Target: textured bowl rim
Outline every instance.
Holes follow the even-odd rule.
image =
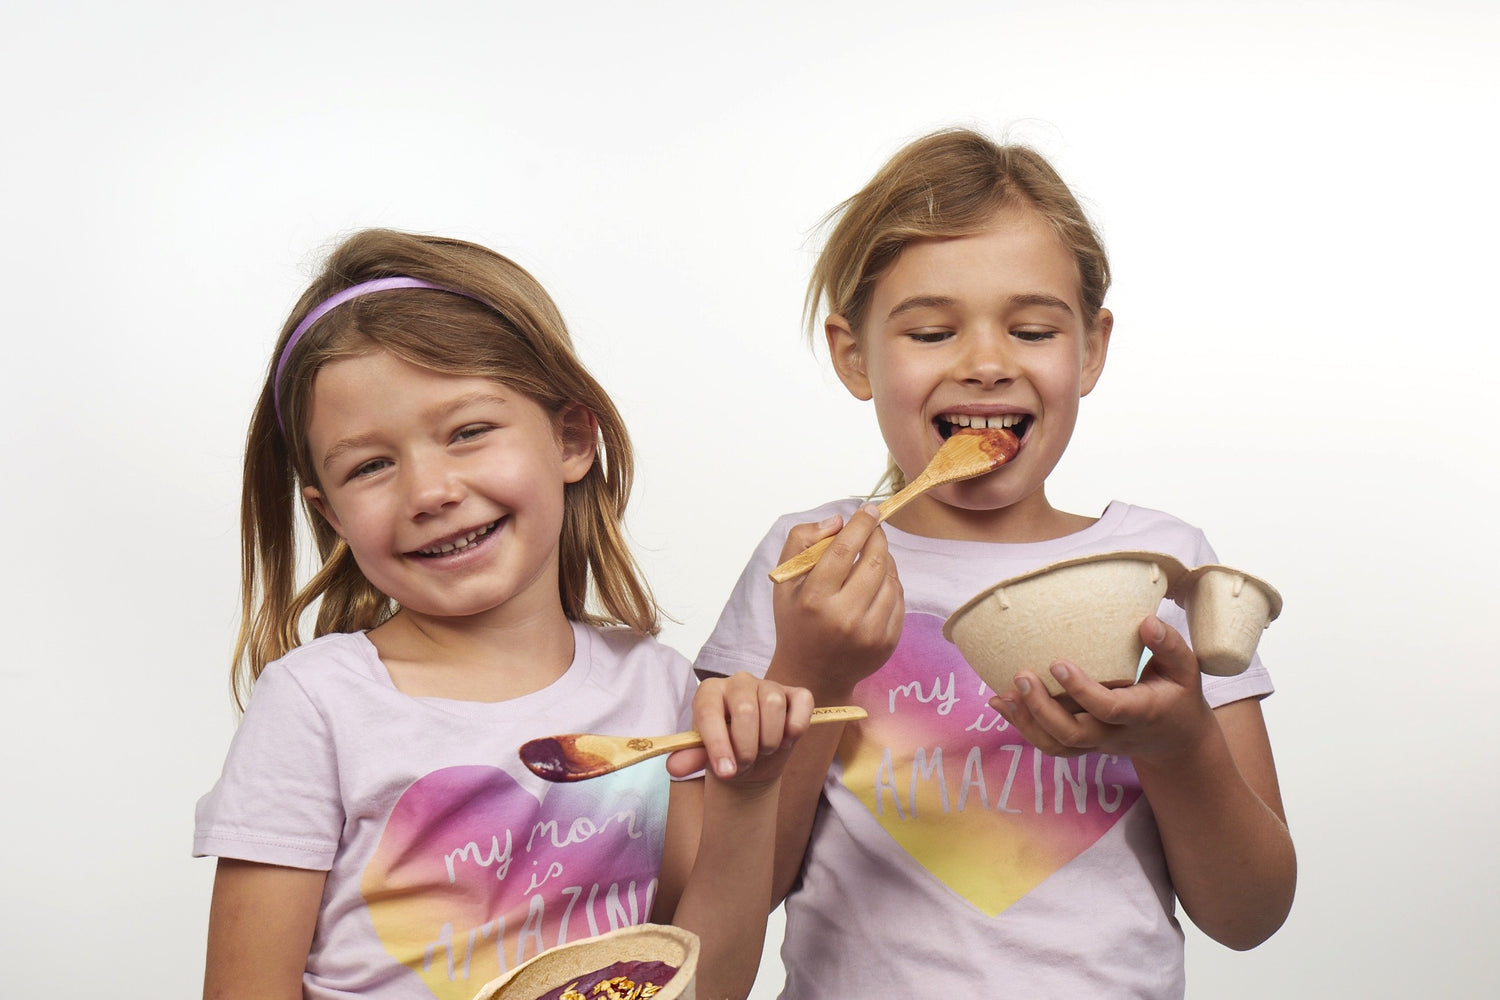
[[[609,958],[628,952],[633,954],[643,941],[667,939],[683,951],[684,957],[667,986],[675,985],[684,980],[690,981],[696,976],[700,945],[698,935],[677,926],[649,922],[621,927],[601,934],[575,940],[546,950],[484,984],[475,995],[475,1000],[497,997],[508,988],[516,985],[535,970],[546,970],[541,978],[550,979],[554,974],[551,966],[569,963],[581,955],[588,955],[581,964],[600,963],[592,968],[600,968],[617,961],[631,959]]]
[[[1200,565],[1190,570],[1181,582],[1181,588],[1184,593],[1192,593],[1196,588],[1198,581],[1210,572],[1222,572],[1240,576],[1251,582],[1264,591],[1267,596],[1269,605],[1268,623],[1277,619],[1282,611],[1283,603],[1282,597],[1278,590],[1264,579],[1240,569],[1227,565],[1214,563]],[[1181,600],[1174,596],[1180,605]]]
[[[1169,554],[1144,550],[1120,550],[1090,554],[1057,561],[1027,572],[1007,578],[985,588],[949,614],[943,625],[942,634],[947,641],[953,642],[952,630],[956,622],[995,592],[1027,580],[1070,567],[1093,563],[1124,560],[1159,563],[1167,578],[1167,597],[1174,599],[1189,575],[1187,568],[1179,559]]]

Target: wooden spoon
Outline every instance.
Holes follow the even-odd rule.
[[[520,746],[519,753],[522,763],[537,776],[552,782],[572,782],[597,777],[660,755],[683,749],[702,746],[702,737],[695,730],[658,737],[627,737],[591,734],[570,734],[534,739]],[[813,708],[811,724],[856,721],[867,717],[865,709],[849,706]]]
[[[880,521],[884,522],[909,502],[928,490],[940,485],[972,478],[993,470],[1013,458],[1018,449],[1017,437],[1007,429],[978,429],[967,428],[957,431],[943,443],[921,474],[904,488],[881,503],[878,508]],[[769,575],[774,582],[781,583],[796,578],[811,569],[836,536],[827,536],[776,567]]]

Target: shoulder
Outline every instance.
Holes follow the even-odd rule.
[[[653,636],[641,634],[623,626],[603,626],[579,625],[579,633],[586,637],[590,647],[587,654],[596,664],[603,661],[649,667],[653,665],[670,668],[686,664],[687,660],[682,654]]]
[[[838,515],[846,520],[854,514],[865,501],[860,498],[845,498],[827,502],[811,509],[783,514],[774,521],[755,549],[746,572],[759,571],[762,575],[778,564],[781,551],[792,528],[800,524],[818,523],[831,516]]]
[[[351,633],[330,633],[316,638],[289,651],[266,668],[267,674],[274,669],[299,674],[303,674],[325,668],[332,664],[361,664],[375,652],[365,632]]]
[[[279,659],[267,665],[255,682],[247,710],[258,702],[281,701],[294,697],[313,702],[325,701],[333,691],[341,691],[350,685],[390,684],[375,650],[365,633],[329,633],[295,648]]]
[[[643,635],[621,626],[603,627],[574,623],[580,646],[577,659],[586,660],[586,682],[576,691],[581,706],[596,706],[600,712],[625,712],[638,721],[657,719],[659,724],[678,725],[688,718],[693,693],[697,683],[691,664],[684,655],[652,636]]]
[[[1116,501],[1110,504],[1101,520],[1109,529],[1114,547],[1166,552],[1178,558],[1189,568],[1215,560],[1214,552],[1201,529],[1170,513],[1156,509],[1128,504]]]
[[[838,514],[845,517],[852,515],[866,500],[858,497],[849,497],[829,501],[811,509],[783,514],[775,522],[774,527],[784,527],[789,528],[797,524],[818,522],[833,514]]]

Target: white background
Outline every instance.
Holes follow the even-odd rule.
[[[12,6],[0,35],[0,252],[5,563],[0,671],[0,993],[7,997],[189,997],[199,990],[212,861],[189,858],[193,803],[214,781],[233,726],[227,660],[236,624],[238,465],[245,423],[277,330],[327,244],[355,227],[384,225],[467,237],[515,256],[554,293],[585,357],[625,410],[641,459],[630,527],[657,592],[676,619],[666,638],[692,656],[708,632],[744,558],[776,514],[870,488],[885,458],[873,418],[800,340],[800,307],[818,219],[910,137],[961,123],[1034,143],[1053,159],[1101,224],[1116,268],[1113,353],[1051,488],[1061,506],[1097,513],[1111,497],[1169,510],[1205,528],[1223,560],[1265,576],[1283,591],[1287,609],[1261,643],[1279,690],[1265,705],[1301,864],[1298,899],[1286,927],[1257,951],[1236,955],[1188,930],[1190,997],[1473,996],[1497,978],[1497,592],[1495,351],[1497,7],[1487,2],[1037,3],[604,3],[112,4],[97,0]],[[758,995],[772,997],[780,966],[770,959]]]

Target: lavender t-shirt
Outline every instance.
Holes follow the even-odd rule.
[[[575,659],[564,676],[541,691],[498,704],[408,697],[397,690],[365,634],[325,635],[267,667],[257,683],[216,786],[198,803],[193,853],[329,872],[304,981],[304,996],[469,999],[488,981],[548,947],[648,920],[657,888],[669,792],[663,761],[657,759],[586,783],[548,784],[521,766],[516,749],[533,737],[572,732],[657,735],[689,728],[694,680],[687,660],[666,646],[621,629],[594,629],[575,623]]]
[[[1062,538],[1027,544],[972,543],[923,537],[885,527],[905,592],[906,617],[900,642],[890,661],[854,691],[870,718],[849,726],[825,785],[799,887],[786,899],[787,929],[781,952],[788,976],[783,998],[815,1000],[836,996],[1182,997],[1184,989],[1182,935],[1154,818],[1128,758],[1095,753],[1065,760],[1040,754],[987,705],[992,693],[940,633],[948,613],[995,582],[1059,560],[1114,549],[1170,553],[1189,567],[1218,561],[1200,531],[1167,514],[1114,502],[1090,528]],[[765,672],[774,647],[770,571],[792,525],[854,511],[857,501],[844,501],[780,519],[760,544],[696,662],[700,672]],[[1271,693],[1271,681],[1257,658],[1242,675],[1204,678],[1205,697],[1214,706]],[[1165,600],[1158,615],[1186,635],[1185,613]]]

